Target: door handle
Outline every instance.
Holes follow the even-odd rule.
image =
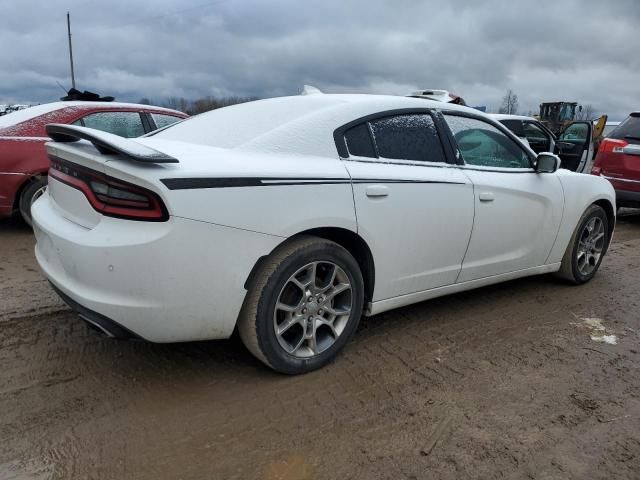
[[[389,195],[388,187],[384,185],[369,185],[366,189],[366,195],[369,197],[385,197]]]
[[[491,192],[482,192],[480,193],[479,194],[479,200],[482,202],[490,202],[494,201],[495,198],[493,193]]]

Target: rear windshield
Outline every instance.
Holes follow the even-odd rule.
[[[198,115],[176,124],[151,135],[155,138],[181,141],[225,148],[233,148],[239,146],[288,123],[328,107],[335,105],[335,100],[327,100],[302,96],[300,97],[283,97],[244,103],[222,108]]]
[[[634,144],[640,144],[640,114],[632,114],[610,133],[607,137],[614,139],[626,140],[628,142]]]

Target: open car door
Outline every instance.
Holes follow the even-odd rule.
[[[561,168],[581,173],[587,171],[586,167],[592,164],[595,151],[593,137],[594,127],[592,121],[576,121],[569,124],[560,135],[556,144],[556,151],[562,161]]]

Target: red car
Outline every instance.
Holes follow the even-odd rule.
[[[634,112],[625,120],[618,125],[601,143],[591,171],[595,175],[600,175],[608,179],[612,184],[616,192],[617,207],[623,207],[640,208],[640,112]]]
[[[0,217],[9,216],[18,211],[28,223],[31,223],[30,206],[46,188],[49,161],[43,144],[49,140],[45,130],[45,125],[51,123],[75,124],[110,132],[128,138],[140,136],[159,128],[169,125],[187,117],[183,112],[146,105],[105,102],[71,101],[64,101],[35,106],[0,117]]]

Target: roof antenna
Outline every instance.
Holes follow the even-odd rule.
[[[57,85],[65,92],[66,95],[68,93],[64,86],[60,83],[61,82],[56,81]]]
[[[304,85],[302,91],[299,95],[312,95],[323,94],[323,92],[317,88],[313,86],[308,85]]]
[[[71,72],[72,88],[75,89],[76,87],[75,79],[74,66],[72,47],[71,33],[70,24],[70,14],[71,13],[67,12],[67,20],[68,40],[69,50],[70,64]]]

